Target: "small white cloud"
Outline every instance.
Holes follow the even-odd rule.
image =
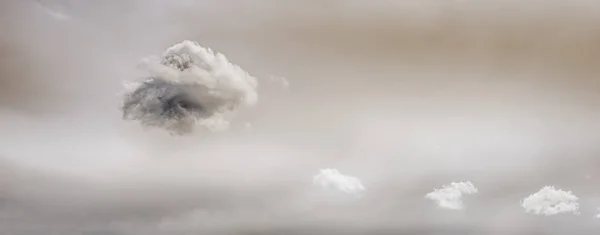
[[[453,182],[449,185],[445,185],[440,189],[434,189],[434,191],[429,193],[425,195],[425,198],[435,201],[438,206],[442,208],[448,209],[457,210],[463,209],[463,205],[462,198],[463,194],[474,194],[478,192],[478,189],[469,181],[465,182],[458,182],[460,183]]]
[[[313,177],[313,184],[326,190],[333,190],[341,192],[348,194],[353,194],[357,195],[362,192],[366,190],[366,189],[358,178],[341,174],[337,169],[321,169],[319,173]]]
[[[521,202],[521,206],[525,209],[526,213],[532,213],[538,215],[542,215],[546,216],[555,215],[561,213],[568,213],[579,214],[579,205],[578,201],[579,199],[577,196],[573,195],[571,191],[564,191],[559,189],[555,189],[554,186],[545,186],[539,191],[531,195],[526,198]]]

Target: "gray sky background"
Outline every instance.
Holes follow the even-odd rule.
[[[42,235],[343,234],[595,234],[600,227],[594,216],[600,203],[598,163],[600,133],[600,46],[600,2],[589,0],[553,1],[453,0],[368,1],[182,0],[97,0],[4,0],[0,5],[0,235]],[[135,68],[143,57],[159,53],[167,47],[188,38],[225,54],[228,58],[264,82],[270,76],[285,76],[290,82],[289,93],[262,82],[258,107],[244,114],[228,133],[174,137],[160,131],[145,131],[134,123],[122,122],[118,108],[122,81],[141,76]],[[362,200],[348,204],[328,204],[318,199],[311,185],[312,175],[329,166],[362,179],[369,193]],[[523,214],[518,201],[547,184],[572,191],[581,198],[581,215],[539,218]],[[466,199],[467,210],[460,212],[442,211],[422,196],[445,183],[470,179],[481,193]],[[243,130],[244,121],[252,123],[252,131]]]

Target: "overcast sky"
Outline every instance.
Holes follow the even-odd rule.
[[[437,0],[382,1],[166,0],[4,0],[0,5],[0,235],[35,235],[330,234],[595,234],[600,228],[594,216],[600,204],[598,162],[600,131],[599,2],[590,0],[553,1]],[[159,54],[167,47],[187,38],[223,53],[261,81],[259,106],[242,114],[229,133],[176,137],[157,130],[145,130],[135,123],[122,121],[118,108],[122,81],[140,77],[136,67],[143,57]],[[524,214],[518,201],[546,185],[571,190],[581,198],[581,215],[540,218]],[[332,167],[361,179],[367,189],[366,197],[354,202],[332,203],[320,200],[310,181],[319,169]],[[466,210],[457,212],[441,210],[422,196],[441,185],[470,179],[479,189],[479,193],[465,200]],[[291,84],[287,92],[265,82],[269,76],[284,76]],[[252,130],[242,128],[246,121],[252,124]]]

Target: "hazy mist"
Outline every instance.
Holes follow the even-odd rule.
[[[0,3],[0,235],[76,235],[309,234],[596,234],[600,227],[596,207],[600,207],[600,77],[600,2],[589,0],[552,1],[476,0],[341,1],[241,0],[106,0],[5,0]],[[122,121],[119,109],[123,81],[140,76],[137,67],[144,56],[153,55],[186,38],[221,52],[260,81],[258,106],[241,114],[228,132],[174,136],[160,130],[147,130],[135,122]],[[518,201],[548,184],[572,191],[581,198],[581,214],[540,217],[525,214]],[[331,203],[320,200],[311,180],[320,169],[332,167],[361,179],[367,189],[364,197],[354,202]],[[443,211],[422,196],[445,183],[468,180],[478,186],[480,193],[465,199],[465,211]],[[290,83],[289,91],[269,82],[271,76],[285,77]]]

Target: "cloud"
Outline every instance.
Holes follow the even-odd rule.
[[[325,190],[333,190],[341,192],[348,194],[354,194],[358,195],[364,192],[366,189],[358,178],[351,176],[341,174],[337,169],[321,169],[318,174],[313,177],[313,184]]]
[[[175,134],[187,134],[193,132],[196,125],[212,131],[227,129],[232,116],[242,108],[254,106],[258,100],[257,88],[258,84],[257,79],[251,76],[237,65],[233,64],[222,54],[213,52],[211,48],[204,48],[196,42],[186,40],[174,45],[166,50],[161,57],[155,60],[149,59],[145,60],[145,67],[148,71],[150,77],[133,87],[129,83],[125,88],[132,91],[125,94],[124,103],[122,107],[124,119],[135,120],[146,126],[163,128]]]
[[[465,182],[453,182],[449,185],[445,185],[442,189],[436,189],[432,192],[425,195],[426,198],[435,201],[438,206],[442,208],[456,210],[460,210],[464,208],[462,198],[463,194],[476,194],[479,190],[469,181]]]
[[[570,213],[579,214],[579,198],[570,191],[566,191],[557,189],[553,186],[545,186],[537,192],[530,195],[521,201],[521,205],[527,213],[538,215],[550,216],[562,213]]]

